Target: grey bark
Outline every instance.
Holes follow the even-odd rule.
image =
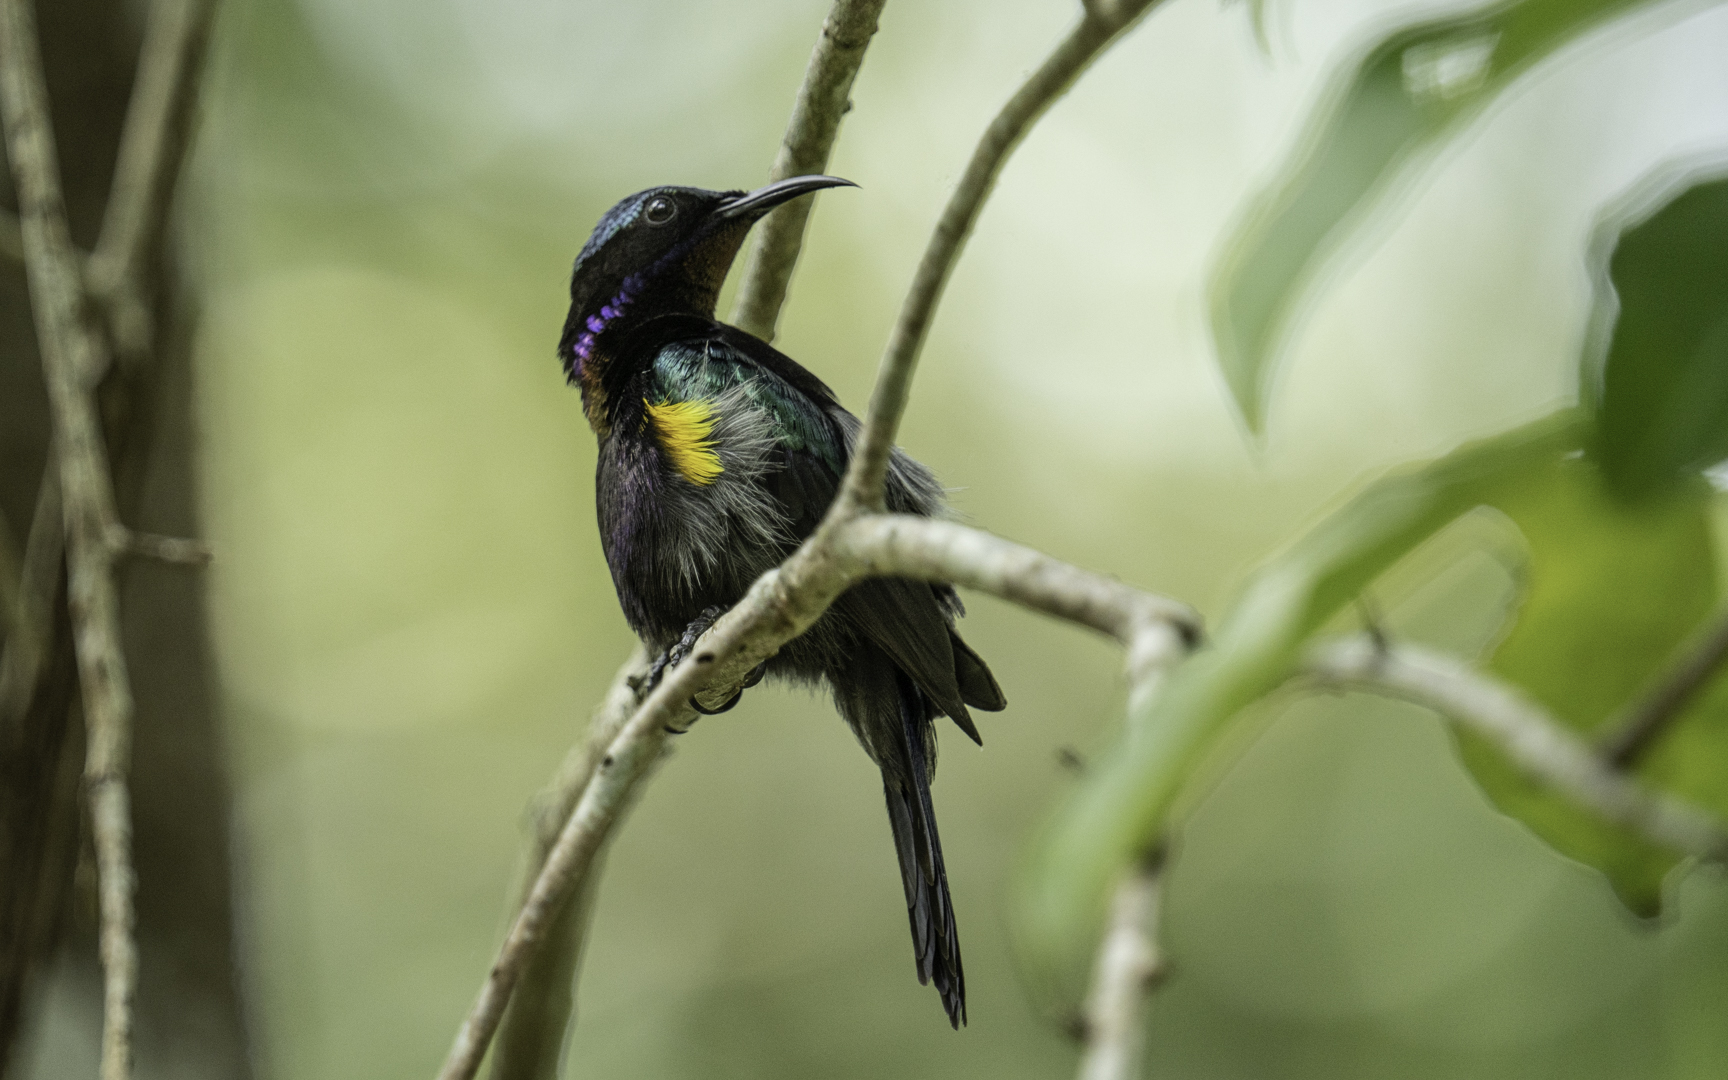
[[[136,702],[132,781],[140,977],[137,1002],[137,1076],[248,1077],[251,1069],[234,934],[229,798],[214,687],[201,571],[132,559],[121,582],[122,631]],[[82,727],[65,612],[62,570],[51,648],[24,710],[0,715],[0,1073],[13,1077],[63,1075],[78,1062],[94,1062],[101,1012],[92,897],[80,862]],[[122,521],[135,529],[180,536],[198,535],[190,341],[196,299],[164,256],[157,257],[151,335],[143,362],[110,371],[102,390],[103,417]],[[57,0],[39,5],[37,15],[69,222],[76,245],[88,252],[101,228],[136,65],[140,31],[135,6],[110,0]],[[48,409],[22,265],[0,259],[0,523],[23,552],[48,454]]]

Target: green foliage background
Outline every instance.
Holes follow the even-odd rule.
[[[764,176],[826,2],[762,0],[727,5],[238,0],[228,5],[196,176],[209,233],[196,248],[208,289],[201,399],[217,625],[230,710],[260,1046],[279,1080],[428,1076],[442,1056],[501,930],[525,800],[550,773],[628,646],[592,524],[593,442],[553,357],[569,261],[597,214],[622,194],[662,181],[746,187]],[[1267,5],[1269,57],[1241,11],[1173,0],[1107,55],[1018,151],[959,269],[924,360],[902,443],[938,470],[974,522],[1052,553],[1196,603],[1216,622],[1255,566],[1384,470],[1529,421],[1576,397],[1592,287],[1584,256],[1600,209],[1677,151],[1728,143],[1727,11],[1683,4],[1590,39],[1488,115],[1305,305],[1263,438],[1246,442],[1211,348],[1205,288],[1222,239],[1292,145],[1333,70],[1391,27],[1455,7],[1316,0]],[[1660,924],[1638,925],[1602,879],[1490,808],[1436,720],[1411,707],[1331,697],[1274,700],[1253,710],[1258,741],[1196,799],[1171,881],[1166,939],[1176,969],[1153,1009],[1151,1075],[1193,1077],[1705,1077],[1728,1065],[1728,880],[1711,871],[1685,878]],[[972,986],[972,1027],[955,1036],[915,977],[873,771],[824,701],[767,689],[680,741],[611,855],[582,984],[570,1075],[618,1077],[1048,1077],[1072,1070],[1073,1049],[1033,1008],[1008,951],[1009,888],[1033,827],[1076,781],[1056,763],[1059,747],[1093,759],[1113,738],[1122,705],[1113,647],[979,598],[967,634],[997,669],[1013,704],[987,725],[982,752],[950,738],[936,788]],[[779,342],[859,407],[925,234],[981,127],[1073,18],[1066,2],[889,4],[831,168],[863,189],[823,196]],[[1506,519],[1476,514],[1443,533],[1374,588],[1394,633],[1520,663],[1502,625],[1521,573]],[[1685,542],[1704,563],[1721,543],[1716,497],[1699,497]],[[50,1030],[36,1054],[45,1077],[77,1060]]]

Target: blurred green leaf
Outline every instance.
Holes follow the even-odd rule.
[[[1095,765],[1088,778],[1037,839],[1018,898],[1016,943],[1035,991],[1063,1004],[1077,1000],[1110,889],[1124,867],[1157,840],[1182,789],[1238,713],[1291,678],[1307,639],[1385,569],[1482,499],[1504,475],[1548,466],[1579,447],[1586,433],[1580,415],[1568,409],[1514,431],[1463,448],[1423,468],[1381,479],[1333,514],[1258,572],[1204,651],[1178,669],[1147,712],[1130,718],[1127,736]]]
[[[1491,670],[1519,685],[1580,735],[1595,736],[1672,661],[1677,649],[1712,608],[1717,589],[1706,490],[1701,483],[1676,496],[1629,506],[1609,495],[1596,468],[1583,460],[1570,460],[1508,478],[1491,502],[1518,525],[1530,549],[1527,588],[1516,622],[1491,659]],[[1520,773],[1485,742],[1460,731],[1461,756],[1490,799],[1562,853],[1603,871],[1629,908],[1646,917],[1659,911],[1663,876],[1679,861],[1675,855],[1607,824]],[[1695,764],[1716,777],[1718,807],[1728,793],[1728,772],[1722,769],[1728,746],[1716,746]],[[1671,768],[1655,779],[1666,783],[1681,778]]]
[[[1247,216],[1226,242],[1210,287],[1212,325],[1224,374],[1249,427],[1257,431],[1263,422],[1273,361],[1318,273],[1406,166],[1487,105],[1533,64],[1602,21],[1660,0],[1518,0],[1475,14],[1438,20],[1395,33],[1372,48],[1355,68],[1345,70],[1312,117],[1283,170],[1256,198]]]
[[[1599,429],[1592,448],[1614,488],[1622,495],[1635,496],[1673,485],[1690,472],[1728,458],[1728,178],[1693,186],[1620,234],[1607,268],[1613,296],[1599,295],[1599,306],[1619,305],[1602,368],[1597,408]]]

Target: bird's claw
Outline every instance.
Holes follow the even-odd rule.
[[[765,675],[766,661],[756,666],[746,677],[732,697],[720,706],[711,709],[703,706],[693,695],[689,703],[694,710],[703,715],[718,715],[729,711],[738,704],[745,690],[752,688],[760,683]]]
[[[654,660],[639,687],[639,694],[644,697],[658,686],[666,671],[674,668],[689,656],[700,637],[710,629],[726,610],[718,605],[706,609],[691,622],[682,637]],[[759,684],[765,676],[766,666],[766,661],[752,670],[735,694],[719,707],[710,709],[701,705],[693,695],[688,704],[701,715],[717,715],[730,711],[741,699],[743,691]],[[669,727],[668,733],[679,734],[683,732]]]
[[[689,699],[690,707],[700,714],[709,716],[718,715],[730,711],[741,699],[744,690],[740,688],[724,704],[712,709],[705,707],[700,703],[697,697],[693,696]]]

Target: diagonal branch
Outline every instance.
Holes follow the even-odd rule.
[[[882,575],[955,581],[1111,634],[1166,663],[1181,656],[1181,643],[1197,639],[1197,626],[1187,608],[1099,575],[1061,564],[1011,542],[951,522],[896,516],[868,518],[811,537],[780,567],[765,574],[700,641],[690,657],[666,674],[612,741],[553,846],[504,943],[440,1073],[441,1080],[467,1080],[475,1074],[517,981],[571,891],[581,884],[641,778],[656,759],[668,730],[687,730],[697,717],[688,701],[697,695],[729,697],[755,666],[812,625],[841,593],[864,577]],[[1178,645],[1164,650],[1141,642],[1155,638]]]
[[[1368,638],[1332,642],[1314,651],[1306,671],[1324,683],[1345,685],[1408,700],[1440,712],[1496,744],[1504,755],[1533,779],[1548,785],[1605,820],[1624,827],[1669,850],[1713,861],[1728,860],[1728,830],[1702,810],[1647,788],[1604,763],[1591,748],[1514,687],[1444,655],[1407,645],[1384,648]]]
[[[84,711],[89,731],[85,775],[98,872],[104,990],[102,1080],[124,1080],[131,1072],[132,1006],[136,983],[130,810],[126,775],[130,754],[132,699],[119,632],[111,539],[118,527],[105,446],[90,389],[92,376],[106,367],[106,349],[88,321],[82,275],[67,229],[33,12],[27,0],[0,0],[0,87],[8,149],[18,198],[25,260],[52,415],[68,554],[69,594]]]
[[[1728,661],[1728,612],[1717,618],[1695,643],[1690,643],[1687,652],[1623,718],[1609,727],[1606,736],[1599,745],[1602,758],[1619,771],[1630,771]]]
[[[831,519],[848,516],[860,509],[883,510],[885,477],[890,454],[908,399],[916,364],[946,284],[1006,160],[1031,127],[1113,41],[1156,4],[1159,0],[1122,0],[1114,5],[1089,4],[1080,22],[995,117],[978,144],[926,247],[882,360],[864,424]]]
[[[565,1034],[574,1021],[573,980],[587,932],[593,889],[591,883],[580,895],[566,900],[549,931],[544,945],[528,961],[499,1028],[490,1075],[493,1080],[555,1080]],[[529,813],[530,838],[516,910],[528,899],[565,824],[609,747],[640,702],[636,690],[647,670],[648,656],[639,644],[615,675],[606,694],[592,716],[585,739],[572,746],[550,783],[535,799]]]
[[[194,108],[216,0],[155,0],[151,7],[100,236],[88,266],[91,293],[107,306],[116,348],[124,362],[147,352],[153,335],[150,291],[180,170],[193,129]]]
[[[770,181],[825,171],[842,117],[850,109],[849,92],[877,26],[885,0],[835,0],[811,56],[780,150],[770,170]],[[795,199],[773,210],[758,227],[757,238],[746,265],[732,317],[734,324],[763,339],[771,341],[797,260],[814,199]]]
[[[1199,642],[1200,616],[1186,604],[1126,586],[1116,579],[1078,568],[984,531],[953,522],[902,515],[868,515],[846,524],[832,539],[837,549],[856,565],[861,576],[895,576],[955,584],[989,594],[1110,635],[1130,651],[1129,676],[1136,683],[1143,681],[1143,673],[1159,670]]]

